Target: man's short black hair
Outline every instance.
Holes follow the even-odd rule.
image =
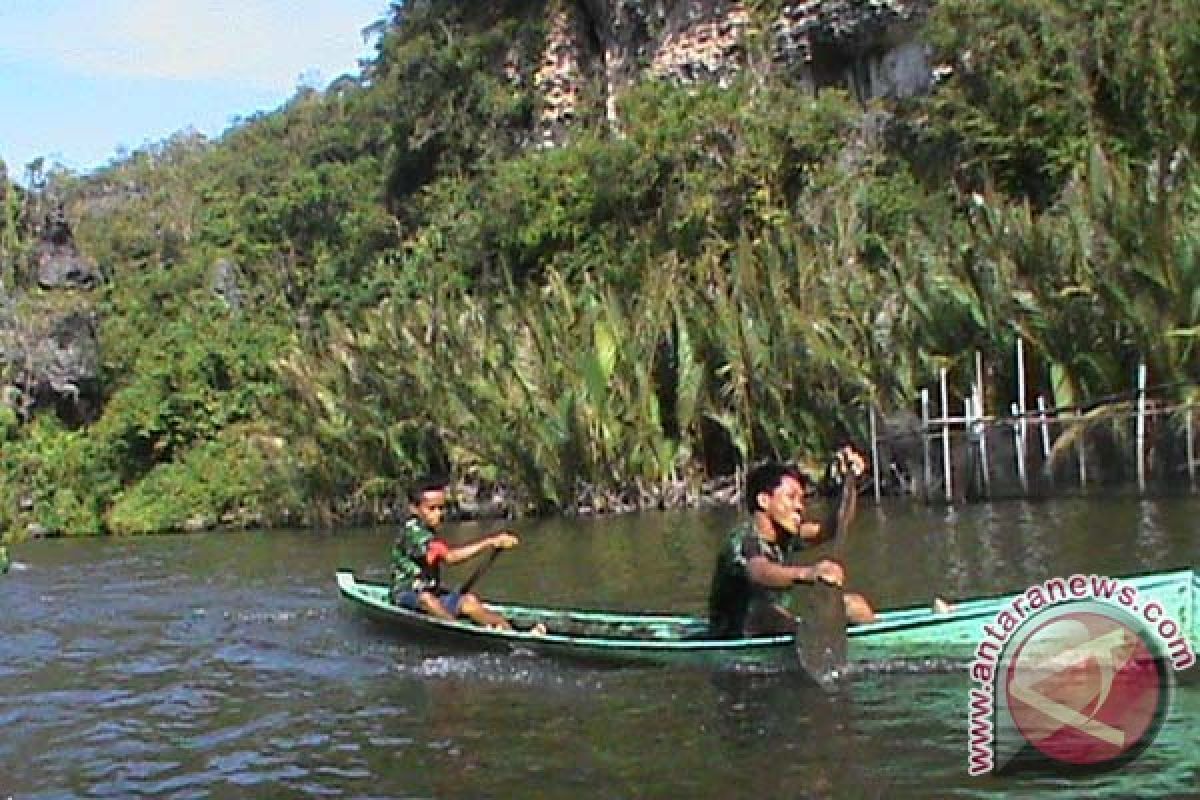
[[[407,499],[410,505],[416,506],[419,505],[425,493],[445,490],[449,484],[449,480],[442,476],[430,475],[421,478],[411,484],[407,491]]]
[[[745,502],[747,510],[752,513],[762,510],[759,506],[757,498],[760,493],[771,493],[781,485],[786,477],[790,477],[797,481],[807,491],[809,482],[803,474],[793,466],[775,462],[768,462],[755,467],[751,470],[746,479]]]

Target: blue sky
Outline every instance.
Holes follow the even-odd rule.
[[[389,0],[0,0],[0,158],[7,164],[10,179],[20,180],[26,164],[40,155],[80,173],[109,163],[121,149],[130,151],[190,128],[215,138],[239,118],[280,107],[301,84],[321,88],[345,72],[358,73],[357,60],[373,55],[373,42],[364,41],[362,30],[387,14]]]

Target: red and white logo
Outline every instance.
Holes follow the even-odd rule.
[[[1145,635],[1136,619],[1113,607],[1089,601],[1051,609],[1014,636],[1005,668],[998,675],[997,711],[1004,709],[1019,736],[1048,759],[1068,766],[1099,767],[1114,765],[1136,754],[1154,737],[1166,713],[1169,693],[1169,671],[1152,638]]]
[[[1139,755],[1154,739],[1167,717],[1174,685],[1174,672],[1192,668],[1197,659],[1183,627],[1168,613],[1166,597],[1142,596],[1136,586],[1100,575],[1074,575],[1067,578],[1052,578],[1013,596],[998,608],[995,618],[985,625],[969,671],[974,685],[969,691],[968,774],[1015,771],[1024,768],[1097,771],[1115,768]]]

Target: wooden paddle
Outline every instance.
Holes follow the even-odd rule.
[[[798,588],[797,619],[795,646],[797,659],[802,669],[826,691],[832,691],[845,670],[848,658],[844,596],[842,588],[823,582]]]
[[[832,691],[841,675],[845,673],[848,660],[847,621],[843,588],[819,579],[816,583],[801,585],[795,593],[797,600],[797,623],[795,639],[796,656],[801,668],[826,691]],[[833,545],[827,558],[843,563],[846,535],[850,522],[856,513],[857,497],[857,475],[839,454],[836,468],[840,473],[841,496],[834,523]]]
[[[480,564],[461,586],[458,591],[459,595],[464,595],[468,593],[473,586],[492,565],[502,551],[500,548],[493,548],[490,553],[487,559]]]

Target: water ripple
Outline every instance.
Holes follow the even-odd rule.
[[[1095,797],[1182,796],[1196,787],[1195,720],[1200,714],[1200,689],[1181,689],[1158,743],[1121,776],[1072,783],[1036,778],[1020,784],[969,783],[963,766],[967,679],[937,663],[882,662],[856,667],[844,691],[831,695],[802,689],[789,674],[660,670],[596,670],[503,652],[463,654],[409,642],[359,618],[335,594],[330,563],[379,563],[391,541],[386,531],[330,536],[285,533],[41,542],[21,546],[21,560],[31,566],[0,581],[0,800],[172,800],[291,797],[377,798],[536,797],[567,800],[616,797],[878,797],[1053,796],[1062,791]],[[1139,554],[1151,563],[1185,563],[1199,552],[1194,534],[1195,500],[1154,507],[1120,500],[885,513],[852,542],[851,578],[886,606],[925,602],[932,590],[961,596],[1009,590],[1043,570],[1137,571]],[[509,560],[488,574],[487,596],[548,597],[569,604],[694,608],[703,602],[711,553],[730,518],[703,527],[704,516],[661,516],[608,526],[593,521],[581,532],[556,520],[553,537],[521,534],[528,560]],[[667,526],[687,521],[657,548]]]

